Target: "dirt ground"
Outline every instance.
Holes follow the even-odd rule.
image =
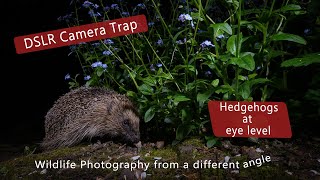
[[[273,139],[261,139],[256,143],[252,143],[245,139],[222,139],[216,147],[211,148],[207,148],[200,138],[195,137],[189,138],[176,146],[171,146],[162,141],[151,143],[141,143],[136,147],[118,144],[111,142],[88,144],[83,144],[75,147],[67,148],[63,148],[47,152],[33,151],[33,149],[26,149],[23,155],[6,161],[0,162],[0,179],[94,179],[98,180],[107,179],[320,179],[320,138],[307,136],[303,138],[293,140]],[[48,160],[61,163],[59,168],[47,167],[37,168],[35,161],[38,162],[41,160]],[[66,166],[67,159],[75,165],[73,168]],[[82,164],[84,162],[92,162],[91,166]],[[64,163],[65,167],[61,167]]]

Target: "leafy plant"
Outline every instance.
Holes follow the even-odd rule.
[[[215,1],[211,0],[203,1],[197,0],[181,1],[169,0],[165,6],[161,1],[152,0],[134,5],[126,1],[119,1],[119,3],[106,3],[102,1],[86,1],[82,4],[73,4],[76,8],[74,13],[60,18],[67,21],[70,26],[79,25],[85,22],[97,22],[131,15],[144,14],[148,17],[149,32],[102,40],[90,43],[83,43],[71,47],[71,53],[77,56],[83,69],[81,75],[77,74],[75,78],[68,77],[71,89],[84,84],[88,86],[101,86],[111,88],[125,94],[137,102],[142,118],[145,123],[144,130],[149,132],[157,138],[175,136],[175,144],[192,134],[200,134],[205,136],[209,147],[213,146],[217,139],[211,135],[207,104],[208,100],[243,100],[247,101],[258,100],[265,101],[271,94],[270,88],[274,85],[273,79],[278,78],[278,74],[270,69],[272,65],[278,68],[283,60],[284,67],[289,62],[284,59],[288,53],[283,48],[286,43],[299,47],[306,44],[306,40],[300,36],[283,32],[287,17],[303,13],[300,5],[290,4],[288,0],[281,3],[264,1],[263,6],[257,5],[249,6],[248,1],[236,0]],[[213,7],[227,9],[221,17],[226,17],[225,19],[209,16]],[[85,77],[84,82],[78,82],[77,77]]]

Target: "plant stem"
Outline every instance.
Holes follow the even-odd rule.
[[[239,0],[239,4],[237,16],[238,21],[237,30],[237,39],[236,56],[238,58],[240,58],[241,43],[240,40],[241,30],[240,32],[241,24],[241,14],[242,4],[242,0]],[[239,97],[239,67],[236,67],[235,77],[236,85],[236,100],[240,100]]]

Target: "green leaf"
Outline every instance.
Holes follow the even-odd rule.
[[[263,84],[271,81],[269,79],[261,78],[256,78],[258,79],[253,79],[248,81],[247,83],[249,83],[251,89],[254,85],[259,84]]]
[[[85,85],[87,87],[91,86],[94,82],[95,81],[92,77],[92,79],[88,80]]]
[[[217,35],[219,30],[221,30],[225,32],[230,35],[232,35],[232,30],[231,26],[227,23],[215,23],[217,24],[212,24],[208,27],[210,27],[214,29],[214,34]]]
[[[248,99],[250,97],[251,91],[249,83],[243,83],[243,84],[239,86],[239,92],[243,99]]]
[[[202,15],[202,14],[191,12],[191,15],[192,19],[199,20],[199,21],[203,21],[204,20],[201,15]]]
[[[235,0],[226,0],[226,2],[232,5],[233,7],[234,5],[235,10],[238,9],[240,4],[239,5],[239,1]]]
[[[214,147],[213,146],[217,143],[217,139],[216,138],[212,138],[206,141],[208,142],[206,144],[208,148]]]
[[[151,86],[156,86],[157,82],[155,78],[151,76],[147,76],[149,77],[143,78],[143,82],[148,85]]]
[[[181,118],[183,122],[185,122],[191,119],[192,115],[189,113],[193,113],[189,110],[183,109],[181,111]]]
[[[248,78],[248,77],[240,75],[238,76],[238,80],[242,81],[246,81]]]
[[[136,93],[132,91],[128,90],[126,93],[127,96],[130,97],[137,97]]]
[[[196,72],[196,68],[192,65],[177,65],[176,67],[175,65],[174,72],[176,72],[180,69],[188,69],[189,71]]]
[[[223,93],[227,93],[228,92],[233,93],[234,91],[234,89],[229,85],[222,85],[219,87],[218,88],[218,89],[214,92],[218,94]]]
[[[158,72],[156,76],[154,77],[166,79],[168,80],[172,80],[173,79],[171,75],[167,73],[162,72]]]
[[[140,86],[138,87],[140,88],[138,88],[141,93],[145,95],[152,95],[154,90],[151,86],[144,84]]]
[[[307,66],[314,63],[320,63],[320,52],[315,53],[309,54],[308,54],[302,57],[295,58],[287,60],[281,63],[281,67],[296,67]]]
[[[155,114],[155,108],[154,107],[150,107],[145,113],[144,118],[144,120],[146,123],[153,119],[153,118]]]
[[[274,41],[289,41],[294,42],[305,45],[307,44],[306,40],[300,36],[292,34],[284,33],[280,33],[276,34],[272,36],[271,35],[271,40]]]
[[[193,127],[192,125],[186,124],[182,124],[178,126],[176,133],[176,139],[178,140],[182,140],[192,131]]]
[[[292,11],[296,11],[301,10],[301,6],[294,4],[289,4],[285,6],[284,6],[279,9],[273,11],[274,13],[281,12]]]
[[[255,73],[252,73],[254,74],[249,74],[248,77],[249,80],[254,78],[259,74]]]
[[[208,100],[209,100],[209,98],[213,93],[213,91],[211,90],[209,90],[203,93],[198,93],[197,96],[197,102],[199,102],[199,106],[202,107],[203,107],[204,103]]]
[[[227,42],[227,49],[231,54],[235,56],[236,54],[236,35],[234,35],[230,37],[229,38]]]
[[[251,54],[247,54],[242,57],[238,58],[231,58],[231,59],[230,63],[236,65],[237,65],[241,68],[251,71],[253,71],[255,68],[255,62],[253,56]]]
[[[216,79],[211,82],[211,83],[213,87],[217,87],[219,83],[219,79]]]
[[[256,78],[258,79],[253,79],[246,81],[239,86],[239,92],[243,99],[249,99],[254,85],[259,84],[263,84],[269,82],[270,82],[270,80],[263,78]]]
[[[173,101],[175,105],[178,105],[179,102],[187,101],[191,100],[190,99],[183,95],[176,95],[172,98],[174,98]]]
[[[267,28],[261,23],[257,21],[253,20],[254,21],[241,21],[241,25],[247,25],[251,27],[250,30],[253,26],[254,27],[258,30],[262,32],[264,34],[268,33],[267,32]]]
[[[99,78],[102,74],[103,74],[104,70],[103,68],[97,68],[97,72],[96,73]]]
[[[177,39],[183,32],[188,30],[188,28],[186,28],[182,30],[177,33],[173,38],[173,39],[174,44],[177,40]]]

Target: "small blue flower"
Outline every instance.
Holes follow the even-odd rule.
[[[261,68],[261,66],[257,66],[256,70],[260,70]]]
[[[184,40],[179,40],[175,42],[180,45],[185,43],[186,42],[186,38],[182,39]]]
[[[161,21],[159,20],[161,19],[159,15],[156,15],[155,17],[157,21]]]
[[[210,70],[206,71],[205,74],[206,76],[210,76],[212,74]]]
[[[96,14],[93,10],[89,10],[88,14],[92,17],[97,17],[102,15],[98,12]]]
[[[96,68],[97,67],[101,67],[102,66],[102,62],[99,61],[94,63],[91,65],[91,67]]]
[[[118,10],[119,8],[118,4],[111,4],[111,9],[115,9]]]
[[[190,21],[192,20],[192,17],[188,14],[181,14],[178,19],[179,21],[184,22],[187,20]]]
[[[148,25],[150,27],[154,25],[156,23],[152,22],[149,22]]]
[[[194,30],[195,27],[193,21],[191,21],[191,26]]]
[[[111,7],[108,6],[104,7],[105,12],[106,11],[109,11],[111,9],[109,8]]]
[[[199,45],[203,48],[210,47],[210,46],[213,47],[215,46],[211,43],[211,41],[206,40]]]
[[[124,16],[129,16],[130,15],[129,12],[122,12],[121,14]]]
[[[150,70],[152,71],[156,71],[155,70],[154,64],[151,64],[150,66]]]
[[[92,5],[93,5],[93,3],[88,1],[84,1],[84,3],[82,5],[83,7],[88,8]]]
[[[136,6],[142,8],[140,9],[145,9],[146,7],[144,3],[141,3]]]
[[[85,79],[86,81],[91,79],[91,77],[92,76],[88,75],[84,77],[84,81]]]
[[[92,6],[96,9],[99,8],[99,5],[95,4]]]
[[[112,52],[108,50],[104,50],[106,51],[103,51],[103,55],[108,55],[106,56],[112,55]]]
[[[155,43],[159,46],[162,46],[163,45],[163,41],[164,40],[160,39]]]
[[[120,49],[115,47],[113,47],[113,51],[118,52],[120,51]]]
[[[107,64],[102,64],[102,68],[105,69],[108,67]]]
[[[207,31],[201,30],[200,29],[196,32],[201,33],[203,33]]]
[[[69,73],[65,75],[65,80],[67,80],[71,78]]]
[[[157,63],[156,65],[158,68],[162,67],[162,64],[161,63]]]
[[[217,36],[217,40],[219,40],[224,38],[226,37],[222,34]]]
[[[180,45],[183,44],[184,44],[182,40],[179,40],[175,42]]]
[[[110,39],[105,39],[103,42],[108,45],[114,44],[114,42]]]
[[[305,35],[310,35],[311,33],[311,29],[305,29],[304,32]]]
[[[92,43],[92,46],[95,47],[100,46],[100,43],[98,42],[94,43]]]
[[[73,52],[77,49],[77,46],[76,45],[73,45],[69,46],[69,47],[72,53]]]

